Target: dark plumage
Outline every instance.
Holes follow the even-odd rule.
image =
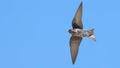
[[[80,43],[82,39],[82,37],[79,37],[71,36],[70,41],[70,52],[71,50],[72,63],[74,64],[76,59],[79,48]],[[79,28],[77,29],[83,29],[82,20],[82,1],[73,19],[72,24],[73,29]]]
[[[73,34],[72,35],[70,39],[70,49],[72,61],[73,65],[74,64],[78,53],[79,47],[83,37],[88,37],[95,41],[96,39],[94,35],[92,34],[94,34],[94,30],[93,29],[91,30],[83,30],[82,17],[82,1],[73,19],[72,24],[73,29],[71,29],[70,28],[69,33]]]

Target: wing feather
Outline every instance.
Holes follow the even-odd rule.
[[[82,39],[82,37],[78,37],[72,36],[70,39],[70,48],[71,54],[72,62],[74,65],[78,52],[80,43]]]
[[[73,29],[74,28],[78,28],[83,29],[82,18],[82,1],[73,19],[72,24]]]

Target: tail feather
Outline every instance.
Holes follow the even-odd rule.
[[[94,29],[90,29],[92,30],[89,30],[90,34],[89,38],[95,41],[96,41],[96,39],[94,35]]]
[[[92,29],[88,31],[91,33],[89,34],[94,35],[94,29]]]
[[[92,35],[88,37],[94,41],[96,41],[96,39],[94,35]]]

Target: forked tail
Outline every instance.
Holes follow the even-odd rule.
[[[92,30],[89,30],[90,35],[89,38],[95,41],[96,41],[96,39],[94,35],[94,29],[90,29]]]

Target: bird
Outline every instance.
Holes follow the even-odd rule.
[[[94,35],[94,29],[89,30],[85,30],[83,29],[82,18],[82,10],[83,2],[81,2],[74,17],[72,21],[72,29],[70,29],[67,31],[71,34],[70,41],[70,53],[71,51],[72,64],[74,64],[76,60],[79,49],[79,47],[83,37],[87,37],[93,40],[94,41],[96,41],[96,39]]]

